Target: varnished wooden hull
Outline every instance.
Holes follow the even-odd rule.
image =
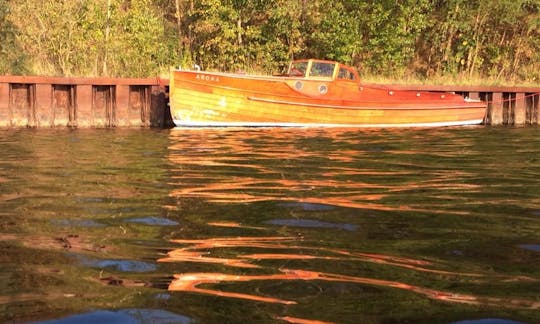
[[[259,77],[229,74],[188,71],[172,71],[170,81],[170,105],[172,117],[177,126],[337,126],[382,127],[440,126],[480,124],[483,120],[487,105],[478,101],[468,101],[458,95],[443,93],[412,92],[360,86],[354,82],[310,79],[286,77]]]

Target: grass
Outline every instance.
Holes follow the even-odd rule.
[[[450,74],[437,76],[428,78],[424,77],[406,76],[400,76],[390,77],[367,74],[362,76],[362,81],[366,83],[391,84],[410,85],[449,85],[472,86],[496,86],[519,87],[540,87],[540,82],[534,79],[530,80],[503,79],[491,77],[476,76],[470,77],[457,74],[453,75]]]
[[[362,82],[367,83],[395,85],[426,85],[477,86],[496,86],[519,87],[540,87],[540,81],[534,77],[530,77],[528,80],[512,79],[505,79],[493,77],[477,75],[470,77],[470,76],[457,73],[455,74],[447,74],[430,77],[426,77],[412,74],[395,75],[387,76],[370,73],[362,73],[360,70],[360,75]],[[53,67],[37,64],[32,67],[33,75],[45,75],[47,76],[58,75],[58,73]],[[158,74],[146,77],[159,77],[165,80],[169,78],[169,67],[161,67]],[[245,73],[257,75],[269,75],[273,73],[266,73],[253,69],[247,69]],[[84,77],[93,77],[97,75],[78,75]],[[111,77],[115,77],[113,74]]]

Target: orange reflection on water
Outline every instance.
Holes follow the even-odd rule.
[[[431,269],[424,267],[418,266],[420,265],[427,266],[432,265],[432,262],[428,261],[392,256],[377,254],[353,252],[350,252],[342,250],[328,249],[328,250],[339,254],[361,259],[362,260],[380,264],[390,265],[417,271],[424,272],[458,276],[481,277],[481,274],[473,273],[466,273],[460,272],[460,273],[448,271],[443,270]]]
[[[251,268],[263,268],[250,262],[258,260],[355,260],[365,262],[370,262],[398,267],[410,270],[456,276],[483,276],[475,273],[460,273],[427,268],[433,266],[432,262],[401,257],[369,253],[364,253],[318,247],[300,246],[293,244],[299,240],[293,237],[234,237],[186,240],[173,240],[172,242],[189,245],[185,247],[170,251],[167,257],[157,260],[163,262],[187,262],[214,263],[232,267]],[[410,291],[424,296],[431,299],[449,302],[466,304],[517,307],[536,309],[540,308],[540,302],[525,300],[482,297],[466,294],[460,294],[417,286],[397,281],[368,278],[297,269],[279,269],[279,274],[250,275],[237,275],[221,273],[193,273],[175,274],[173,280],[169,286],[169,290],[192,292],[232,298],[236,298],[262,302],[286,304],[295,304],[296,301],[244,293],[229,292],[208,288],[199,288],[200,285],[209,284],[278,280],[285,281],[301,280],[306,281],[313,281],[344,282],[394,288]],[[199,251],[220,248],[237,248],[239,247],[270,249],[308,250],[334,254],[330,256],[323,256],[300,253],[268,253],[240,254],[235,258],[223,258],[215,256],[211,256],[209,251],[203,252]]]
[[[174,197],[193,197],[206,198],[208,202],[221,203],[248,203],[277,200],[329,205],[362,209],[372,209],[384,211],[411,211],[424,212],[429,210],[414,208],[404,205],[394,206],[372,203],[386,198],[386,194],[373,194],[363,193],[360,189],[377,189],[374,185],[358,183],[349,183],[335,182],[324,179],[316,181],[274,180],[261,180],[245,176],[241,178],[221,179],[205,184],[198,183],[197,186],[172,189],[170,196]],[[320,188],[341,189],[343,193],[336,192],[323,197],[310,197],[296,198],[279,194],[280,190],[288,192],[309,192]]]
[[[239,257],[241,258],[257,260],[311,260],[315,259],[334,260],[338,260],[341,258],[331,257],[327,257],[317,256],[302,254],[271,254],[266,253],[262,254],[258,254],[240,255]]]
[[[292,201],[380,211],[407,211],[467,215],[467,212],[452,210],[439,210],[436,205],[427,209],[425,202],[408,201],[400,204],[383,200],[407,192],[429,189],[434,192],[433,196],[440,198],[450,190],[477,190],[478,186],[458,179],[465,179],[470,175],[461,170],[446,170],[442,172],[426,172],[420,177],[413,171],[416,165],[410,165],[404,171],[405,162],[396,161],[387,168],[377,168],[378,161],[369,150],[370,146],[359,142],[356,129],[353,133],[350,129],[314,129],[310,130],[264,129],[191,129],[180,132],[173,130],[170,136],[169,159],[173,167],[171,196],[180,198],[195,197],[216,203],[250,203],[266,201]],[[386,149],[385,154],[392,155],[409,154],[414,155],[420,152],[401,150],[395,151]],[[375,141],[370,144],[374,146],[385,144]],[[362,162],[362,167],[355,167],[355,162]],[[370,160],[361,160],[366,154]],[[400,181],[391,181],[392,177]]]
[[[387,177],[403,175],[403,171],[384,171],[352,168],[351,164],[366,152],[343,147],[339,151],[327,150],[322,146],[318,149],[301,146],[291,140],[291,135],[298,139],[299,134],[298,130],[292,133],[286,130],[261,129],[242,132],[240,136],[236,136],[234,130],[222,130],[208,129],[183,132],[171,132],[171,141],[169,159],[176,168],[172,177],[174,188],[169,195],[177,198],[196,197],[215,203],[249,203],[265,201],[291,201],[331,205],[352,208],[388,211],[430,211],[406,205],[395,206],[378,202],[385,198],[389,189],[394,188],[397,184],[381,184],[371,181],[364,181],[357,178],[353,181],[343,181],[344,175],[376,176],[383,175]],[[341,138],[350,130],[340,129],[338,130],[314,130],[304,133],[309,138],[319,135],[330,143],[335,140],[340,143],[357,144],[357,139],[352,140]],[[299,173],[298,169],[310,161],[321,161],[310,165],[311,170]],[[401,183],[398,187],[407,186]],[[199,179],[208,181],[195,181]]]
[[[312,281],[315,280],[333,282],[342,282],[362,284],[394,288],[410,291],[424,296],[428,298],[441,301],[474,305],[482,305],[516,307],[524,307],[534,309],[540,309],[540,302],[536,302],[527,300],[494,298],[483,298],[467,294],[459,294],[412,285],[396,281],[385,280],[335,274],[303,270],[280,269],[281,274],[265,275],[233,275],[221,273],[194,273],[178,274],[174,275],[174,279],[169,286],[169,291],[177,291],[192,292],[225,297],[236,298],[262,302],[286,304],[297,304],[294,301],[242,293],[227,292],[211,289],[198,288],[197,286],[204,284],[209,284],[260,281],[277,280],[291,281],[296,280]]]
[[[183,244],[191,244],[190,246],[183,248],[171,250],[167,253],[167,257],[158,259],[158,262],[187,262],[210,263],[219,264],[233,267],[248,268],[261,268],[257,265],[251,264],[244,259],[238,258],[233,259],[229,258],[213,257],[209,256],[210,252],[202,252],[198,251],[217,248],[248,247],[276,249],[281,249],[285,247],[281,242],[285,242],[294,240],[294,238],[288,237],[237,237],[233,238],[216,238],[196,240],[172,240],[172,242]]]
[[[297,304],[294,301],[242,293],[227,292],[211,289],[198,288],[199,285],[208,284],[243,282],[276,280],[291,281],[296,280],[311,281],[315,280],[333,282],[342,282],[363,284],[407,290],[424,296],[428,298],[441,301],[474,305],[506,306],[515,307],[519,306],[534,309],[540,309],[540,302],[536,302],[527,300],[494,298],[483,298],[467,294],[459,294],[412,285],[396,281],[385,280],[335,274],[303,270],[280,269],[281,274],[265,275],[233,275],[221,273],[194,273],[178,274],[174,275],[174,279],[169,286],[169,291],[177,291],[192,292],[225,297],[236,298],[262,302],[286,304]]]
[[[373,203],[387,197],[383,194],[370,194],[358,192],[363,185],[357,183],[344,186],[343,183],[331,183],[326,180],[305,182],[307,181],[298,182],[287,180],[279,180],[274,182],[274,185],[269,185],[269,180],[258,180],[254,178],[245,177],[241,179],[236,178],[228,180],[219,180],[222,182],[214,182],[203,185],[199,184],[193,187],[178,188],[171,191],[170,196],[175,197],[194,197],[205,198],[207,201],[217,203],[250,203],[268,201],[287,201],[294,202],[336,206],[361,209],[368,209],[384,211],[404,211],[427,212],[438,212],[435,211],[403,205],[395,206]],[[335,193],[322,197],[308,197],[296,198],[277,194],[282,190],[294,192],[309,192],[316,188],[324,188],[322,187],[335,188],[340,188],[345,191],[340,195]],[[373,189],[373,186],[365,186],[365,189]]]
[[[297,240],[293,237],[228,237],[224,238],[197,239],[193,240],[185,239],[177,239],[171,240],[171,242],[183,244],[193,244],[189,249],[205,249],[212,248],[235,247],[245,247],[270,248],[282,248],[286,247],[278,242],[292,242]]]
[[[294,317],[287,316],[283,317],[278,317],[278,319],[285,321],[292,324],[334,324],[334,322],[327,322],[315,320],[311,320],[298,318]]]
[[[239,223],[233,222],[211,222],[207,224],[211,226],[225,227],[240,228],[243,226]]]
[[[196,252],[190,251],[183,249],[178,249],[168,252],[168,257],[159,259],[158,262],[189,262],[208,263],[219,264],[233,267],[250,268],[259,268],[259,266],[245,262],[245,261],[237,259],[233,259],[212,257],[206,256],[210,253]]]
[[[285,272],[281,274],[252,276],[246,275],[232,275],[220,273],[198,273],[176,274],[174,275],[174,279],[169,286],[169,291],[183,291],[200,293],[226,297],[252,300],[272,303],[291,304],[296,304],[296,301],[290,301],[277,298],[266,297],[247,294],[226,292],[209,289],[198,288],[197,286],[203,284],[230,282],[243,282],[261,280],[296,280],[303,279],[293,273],[289,273]],[[302,280],[307,280],[310,278],[306,278]]]
[[[188,262],[211,263],[220,264],[234,267],[253,268],[259,268],[259,266],[250,263],[245,259],[252,260],[302,260],[315,259],[338,260],[345,260],[349,259],[393,266],[423,272],[459,276],[466,276],[479,277],[483,275],[472,273],[459,273],[442,270],[425,268],[433,264],[429,261],[386,255],[369,253],[353,252],[343,250],[320,247],[301,246],[290,244],[298,241],[298,238],[292,237],[233,237],[231,238],[216,238],[189,240],[171,240],[171,242],[182,244],[188,244],[187,247],[172,250],[167,253],[167,257],[159,259],[160,262]],[[240,254],[236,259],[215,257],[211,257],[209,252],[201,252],[198,250],[204,250],[220,248],[237,248],[239,247],[270,249],[307,250],[314,250],[339,255],[343,257],[329,256],[318,256],[301,253],[281,253],[283,254],[269,253],[250,254],[244,255]]]
[[[352,181],[336,181],[322,175],[317,179],[280,179],[276,178],[266,179],[259,179],[244,173],[240,176],[236,175],[231,177],[225,176],[216,177],[209,182],[197,182],[192,185],[187,184],[177,185],[168,196],[180,198],[194,197],[201,198],[213,203],[251,203],[269,201],[276,201],[308,203],[349,208],[385,211],[393,211],[422,212],[434,214],[440,213],[465,215],[469,213],[446,210],[442,211],[417,207],[407,204],[394,205],[381,202],[390,194],[429,187],[443,189],[439,184],[429,184],[415,182],[402,184],[382,185]],[[186,179],[208,179],[212,177],[207,174],[183,174]],[[258,175],[272,173],[277,175],[277,171],[268,171],[262,166],[253,165],[249,168],[260,168],[254,173]],[[183,164],[185,161],[178,161],[176,155],[169,158],[176,163]],[[382,191],[387,193],[372,193],[373,190]],[[471,186],[466,186],[463,190],[472,190]],[[456,189],[454,184],[451,189]]]

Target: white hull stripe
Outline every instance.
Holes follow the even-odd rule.
[[[472,120],[441,122],[417,123],[389,124],[338,124],[316,123],[299,123],[277,122],[224,122],[202,121],[194,121],[174,120],[175,125],[178,127],[310,127],[314,128],[321,127],[331,127],[364,128],[377,128],[400,127],[437,127],[456,126],[477,125],[482,123],[484,119],[476,119]]]

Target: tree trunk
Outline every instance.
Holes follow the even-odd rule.
[[[105,36],[105,50],[103,62],[103,66],[102,75],[104,76],[108,76],[108,68],[107,63],[108,59],[109,43],[110,30],[111,10],[111,0],[107,0],[107,12]]]
[[[447,38],[446,44],[443,53],[442,62],[441,60],[440,65],[444,63],[448,65],[449,60],[451,51],[452,49],[454,33],[456,28],[452,22],[454,21],[458,14],[460,9],[459,7],[459,3],[456,3],[456,5],[454,11],[453,17],[450,17],[449,21],[450,25],[447,30],[448,30],[446,34]]]
[[[237,45],[240,46],[241,46],[243,41],[242,38],[242,26],[241,11],[237,20]]]
[[[182,52],[183,48],[183,38],[181,25],[182,19],[182,14],[180,8],[180,1],[182,0],[175,0],[176,21],[177,23],[177,30],[178,36],[177,34],[179,47],[180,52]]]
[[[483,31],[483,26],[487,16],[480,17],[480,13],[478,13],[476,19],[474,29],[474,39],[475,43],[474,50],[472,47],[469,52],[468,65],[469,77],[473,76],[478,58],[478,56],[481,46],[481,34]]]

